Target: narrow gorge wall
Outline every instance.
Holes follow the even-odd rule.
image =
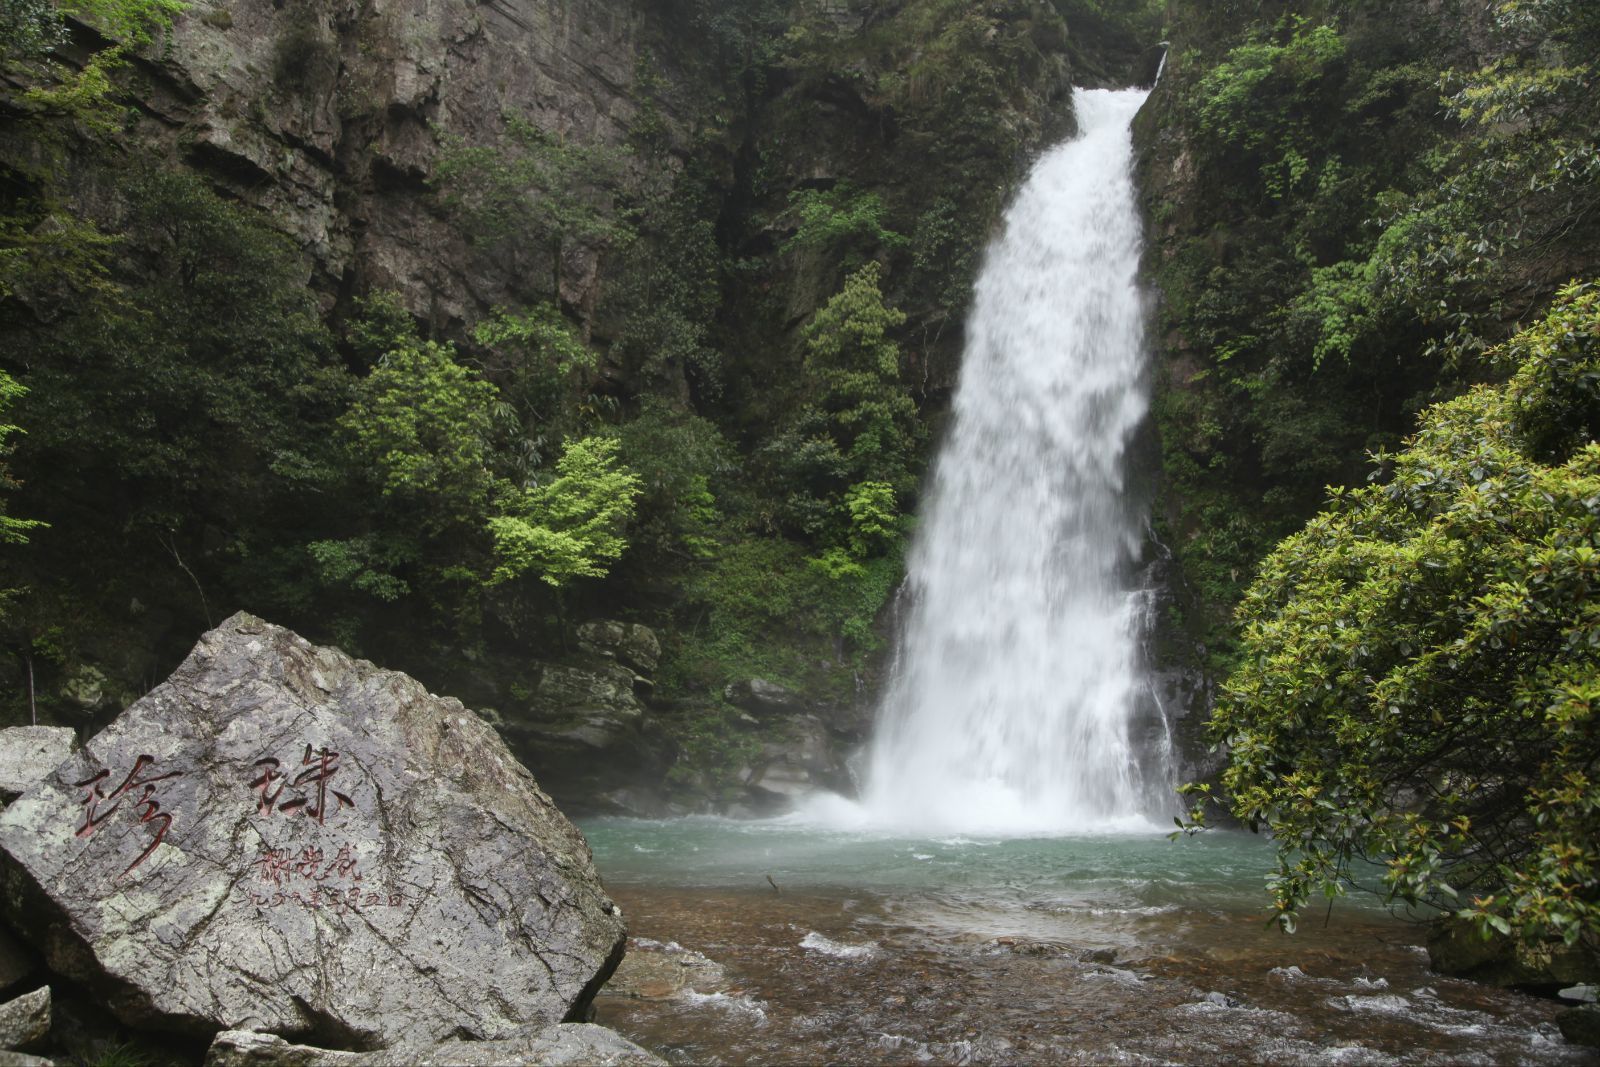
[[[1393,449],[1412,431],[1421,407],[1506,372],[1481,360],[1484,349],[1539,312],[1561,283],[1595,270],[1592,215],[1568,208],[1587,197],[1581,165],[1568,185],[1540,177],[1540,167],[1592,138],[1593,106],[1555,96],[1517,125],[1484,120],[1463,90],[1495,81],[1484,68],[1508,57],[1530,70],[1588,61],[1572,17],[1548,24],[1498,19],[1491,4],[1437,0],[1367,5],[1300,0],[1259,5],[1172,0],[1167,9],[1170,46],[1165,73],[1138,125],[1143,195],[1151,238],[1145,269],[1158,295],[1155,423],[1162,471],[1155,532],[1174,554],[1176,593],[1161,656],[1215,679],[1227,673],[1234,647],[1230,615],[1264,554],[1322,506],[1325,486],[1362,485],[1371,471],[1368,454]],[[1491,99],[1514,100],[1514,82],[1490,91]]]

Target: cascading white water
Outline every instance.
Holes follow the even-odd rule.
[[[1138,708],[1152,699],[1140,669],[1140,645],[1149,596],[1131,586],[1144,523],[1124,492],[1125,455],[1147,408],[1141,296],[1135,279],[1142,240],[1131,175],[1131,123],[1147,92],[1077,90],[1074,100],[1081,133],[1040,159],[1006,216],[1004,232],[990,248],[976,286],[951,433],[938,461],[908,570],[910,607],[871,754],[863,805],[871,822],[910,830],[1036,832],[1113,829],[1142,824],[1167,791],[1165,754],[1140,752],[1131,734]]]

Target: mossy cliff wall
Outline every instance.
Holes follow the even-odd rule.
[[[192,4],[150,42],[131,44],[92,108],[69,92],[113,42],[83,21],[54,52],[0,63],[0,196],[9,258],[0,293],[1,369],[32,390],[8,414],[27,432],[8,462],[7,513],[50,522],[6,551],[4,624],[10,715],[99,722],[164,673],[211,618],[243,606],[427,679],[430,686],[499,712],[512,734],[600,738],[570,777],[583,792],[642,783],[654,804],[736,803],[775,747],[814,754],[860,741],[882,642],[880,612],[898,575],[897,549],[883,549],[864,571],[819,569],[844,507],[827,494],[797,502],[782,465],[820,386],[806,370],[806,326],[864,265],[874,263],[899,364],[888,387],[913,399],[916,421],[936,425],[954,379],[965,303],[981,249],[1010,191],[1041,147],[1071,131],[1072,62],[1098,83],[1141,65],[1150,4],[1075,0],[772,2],[568,0],[555,4],[364,0],[230,0]],[[443,343],[510,401],[525,365],[472,333],[499,308],[554,308],[553,337],[582,347],[550,403],[509,432],[491,426],[480,444],[491,468],[547,480],[557,442],[587,433],[617,434],[645,489],[625,553],[610,574],[551,594],[536,582],[490,588],[482,525],[453,520],[448,493],[407,513],[350,465],[349,401],[406,330]],[[461,207],[519,166],[566,165],[563,181],[518,190],[517,211],[565,210],[554,243],[529,218]],[[654,679],[615,666],[616,654],[574,637],[592,617],[649,625],[662,639]],[[914,508],[914,478],[937,434],[918,432],[901,510]],[[753,717],[726,695],[787,692]],[[369,297],[396,294],[377,319]]]
[[[1481,352],[1539,311],[1563,282],[1595,270],[1593,213],[1571,207],[1593,197],[1590,177],[1559,177],[1593,140],[1593,103],[1555,93],[1518,112],[1516,75],[1588,63],[1578,17],[1547,4],[1522,5],[1532,19],[1499,18],[1493,4],[1434,0],[1374,4],[1312,1],[1251,3],[1172,0],[1167,9],[1168,61],[1163,79],[1139,121],[1140,179],[1149,225],[1147,273],[1158,296],[1154,422],[1162,456],[1155,531],[1175,556],[1175,593],[1162,654],[1170,661],[1189,660],[1214,678],[1226,673],[1234,651],[1230,613],[1266,551],[1321,507],[1325,486],[1361,484],[1372,470],[1368,454],[1392,450],[1411,432],[1421,407],[1504,372],[1483,362]],[[1485,100],[1502,100],[1513,108],[1498,117],[1482,110]]]

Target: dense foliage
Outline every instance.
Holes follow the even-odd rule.
[[[1600,222],[1595,147],[1600,121],[1593,85],[1600,46],[1592,5],[1538,0],[1447,19],[1422,11],[1356,3],[1303,2],[1262,10],[1254,4],[1197,4],[1179,0],[1171,6],[1175,48],[1144,135],[1155,141],[1149,183],[1167,351],[1156,408],[1166,483],[1161,527],[1193,589],[1183,623],[1225,673],[1235,640],[1228,616],[1267,550],[1314,511],[1323,486],[1358,484],[1366,452],[1397,446],[1423,406],[1498,373],[1482,356],[1573,274],[1588,271]]]
[[[1600,286],[1569,287],[1546,318],[1490,355],[1517,370],[1507,387],[1481,386],[1425,412],[1420,431],[1401,452],[1380,458],[1376,485],[1333,492],[1327,509],[1267,557],[1239,612],[1244,626],[1240,664],[1225,687],[1211,729],[1231,753],[1219,794],[1239,820],[1275,834],[1280,866],[1272,885],[1275,906],[1288,925],[1313,897],[1338,895],[1376,863],[1389,897],[1459,912],[1491,930],[1600,946],[1600,597]]]

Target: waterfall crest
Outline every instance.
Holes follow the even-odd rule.
[[[1145,522],[1124,491],[1125,456],[1147,409],[1142,302],[1136,279],[1142,237],[1131,177],[1131,121],[1147,94],[1144,90],[1077,90],[1074,98],[1081,133],[1041,158],[1006,214],[1004,232],[988,250],[975,290],[951,432],[937,460],[909,564],[906,615],[867,770],[863,806],[872,823],[919,831],[1077,832],[1145,826],[1147,815],[1170,815],[1170,773],[1164,726],[1136,742],[1136,720],[1161,719],[1140,663],[1150,596],[1133,585]]]

